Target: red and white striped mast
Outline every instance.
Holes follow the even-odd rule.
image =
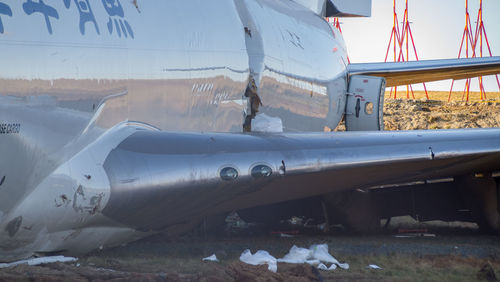
[[[465,58],[473,57],[471,58],[478,57],[476,50],[479,49],[479,57],[483,57],[483,41],[485,42],[490,56],[492,56],[492,54],[488,39],[484,25],[483,18],[482,0],[479,0],[479,6],[475,29],[473,29],[470,18],[468,0],[465,0],[465,25],[458,56],[458,58],[462,58],[462,53],[464,42],[465,42]],[[467,103],[469,100],[469,94],[472,79],[468,78],[466,81],[462,98],[463,101],[465,95]],[[484,89],[483,78],[478,76],[480,95],[480,99],[482,100],[486,99],[486,93]],[[450,101],[454,83],[453,79],[450,90],[448,101]],[[496,74],[497,85],[500,91],[500,82]],[[469,48],[472,54],[469,55]]]
[[[405,9],[402,24],[400,27],[398,19],[398,14],[396,8],[396,0],[393,0],[393,26],[389,42],[387,49],[385,58],[385,62],[387,62],[392,44],[393,54],[393,62],[402,62],[410,60],[410,39],[411,41],[411,46],[416,60],[419,61],[418,56],[413,36],[410,25],[408,9],[408,0],[405,0]],[[415,98],[413,90],[411,85],[406,85],[406,97],[410,99],[409,94],[411,92],[413,98]],[[397,98],[397,87],[393,87],[395,88],[391,88],[391,92],[390,96],[392,97],[392,93],[395,92],[393,98]],[[423,83],[424,88],[427,100],[429,98],[425,83]]]

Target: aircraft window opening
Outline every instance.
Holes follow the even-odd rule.
[[[371,102],[367,102],[365,105],[365,112],[368,116],[369,115],[373,114],[373,103]]]
[[[238,172],[235,168],[231,167],[224,167],[220,172],[220,176],[222,180],[228,181],[235,180],[238,176]]]
[[[260,178],[268,177],[272,175],[272,168],[266,165],[256,165],[251,169],[251,173],[252,177],[257,178],[257,179]]]

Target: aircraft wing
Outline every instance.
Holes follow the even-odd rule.
[[[430,60],[402,62],[370,63],[349,64],[348,71],[350,75],[365,75],[380,76],[385,78],[387,87],[448,79],[462,79],[479,76],[491,75],[500,73],[500,56],[495,57],[474,58],[462,59],[452,59]]]
[[[278,134],[186,133],[139,130],[125,139],[109,153],[104,164],[111,188],[110,198],[102,213],[121,223],[139,230],[160,230],[192,221],[213,214],[339,191],[394,183],[450,177],[467,174],[500,171],[500,129],[462,129],[454,130],[379,132],[357,132]]]

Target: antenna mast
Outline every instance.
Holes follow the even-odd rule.
[[[385,58],[386,63],[388,59],[392,44],[393,56],[393,62],[404,62],[410,60],[410,40],[415,59],[419,61],[414,40],[411,29],[410,24],[408,13],[408,0],[405,0],[405,9],[403,19],[400,27],[398,19],[398,14],[396,8],[396,0],[393,0],[393,26]],[[410,99],[409,94],[411,92],[413,98],[415,98],[413,90],[411,85],[406,85],[406,97]],[[393,98],[397,98],[397,86],[392,88],[390,94],[391,98],[394,90]],[[429,98],[425,83],[423,83],[424,88],[427,100]]]
[[[465,57],[469,59],[469,48],[471,53],[470,57],[483,57],[483,41],[485,42],[490,56],[492,56],[491,50],[484,25],[483,18],[482,0],[479,0],[479,7],[475,29],[472,28],[469,11],[468,0],[465,0],[465,26],[459,51],[458,58],[461,58],[464,43],[465,41]],[[466,97],[466,101],[468,102],[471,82],[471,78],[465,80],[466,81],[462,98]],[[480,99],[482,100],[486,99],[486,93],[484,89],[483,80],[482,76],[478,78],[480,93]],[[453,80],[451,86],[448,99],[450,101],[455,80]],[[497,74],[496,76],[497,84],[500,91],[500,82]],[[477,55],[476,50],[479,49],[479,56]]]

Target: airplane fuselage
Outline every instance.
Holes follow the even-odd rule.
[[[125,137],[126,133],[113,134],[124,124],[175,132],[242,132],[248,116],[252,114],[252,101],[245,95],[250,81],[255,80],[261,105],[252,121],[252,131],[303,132],[335,128],[344,114],[347,84],[346,69],[346,51],[341,35],[319,16],[290,1],[257,0],[235,1],[140,1],[137,6],[130,1],[57,1],[53,3],[0,0],[0,7],[0,133],[0,261],[25,257],[37,252],[49,252],[62,250],[85,251],[104,245],[111,245],[147,235],[110,219],[101,213],[110,197],[109,179],[103,167],[106,156]]]

